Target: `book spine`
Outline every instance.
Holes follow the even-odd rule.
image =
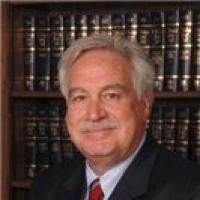
[[[172,151],[174,151],[175,143],[175,132],[176,116],[176,112],[175,107],[171,106],[163,106],[162,109],[163,127],[162,141],[164,146],[168,149]]]
[[[113,13],[111,16],[111,25],[112,29],[111,32],[112,36],[121,37],[125,37],[125,14],[121,13]]]
[[[126,29],[125,33],[127,38],[131,41],[135,41],[137,37],[137,13],[135,12],[129,12],[131,13],[126,13],[125,16],[125,31]]]
[[[99,15],[99,21],[100,29],[100,33],[110,35],[112,35],[112,25],[111,18],[112,14],[103,14]]]
[[[151,16],[151,12],[138,12],[137,21],[138,19],[138,30],[137,39],[140,44],[143,48],[146,54],[149,55],[150,55],[151,39],[151,31],[152,25]]]
[[[60,116],[61,118],[60,111],[60,106],[55,103],[53,103],[49,105],[49,130],[50,138],[49,145],[50,161],[50,165],[54,165],[62,162],[61,154],[61,135]]]
[[[199,164],[200,164],[200,108],[197,104],[197,106],[191,106],[190,115],[190,122],[189,126],[190,134],[190,159],[195,162]]]
[[[77,39],[82,38],[87,36],[87,15],[83,14],[79,14],[75,15],[75,38]]]
[[[75,19],[74,15],[64,15],[63,17],[64,33],[64,47],[67,48],[68,48],[75,39]]]
[[[181,91],[189,91],[190,87],[190,81],[191,57],[191,53],[192,43],[191,39],[192,33],[192,11],[188,9],[189,10],[181,10],[180,13],[180,22],[179,41],[179,58],[178,77],[178,90]]]
[[[154,87],[155,91],[159,91],[159,92],[163,91],[164,73],[164,62],[165,38],[164,39],[165,33],[164,12],[160,11],[162,12],[153,12],[151,13],[152,19],[152,25],[151,40],[151,44],[150,55],[155,67],[155,82]]]
[[[31,178],[35,177],[36,173],[36,137],[37,133],[36,116],[36,109],[35,105],[34,105],[29,104],[24,107],[23,126],[23,131],[25,139],[25,158],[26,176],[27,178]]]
[[[48,105],[46,105],[42,102],[37,104],[37,120],[36,118],[37,124],[37,142],[36,146],[37,154],[36,152],[37,166],[37,172],[38,172],[49,167],[49,139],[48,120]]]
[[[24,90],[29,91],[34,91],[35,89],[35,19],[34,15],[29,15],[31,16],[24,16],[23,21],[23,36],[24,56],[23,54],[24,58],[23,60],[24,62]]]
[[[179,10],[171,10],[169,11],[165,11],[165,27],[166,25],[165,32],[165,43],[166,41],[165,48],[165,56],[164,78],[164,89],[167,91],[173,91],[173,92],[177,91],[178,70],[178,66],[179,44]]]
[[[50,57],[50,73],[51,89],[54,90],[59,90],[58,72],[57,65],[59,60],[64,50],[64,34],[63,19],[62,15],[57,14],[57,15],[50,16],[50,50],[51,48]]]
[[[190,114],[190,110],[189,106],[182,106],[176,108],[176,137],[175,152],[176,152],[182,156],[184,158],[189,158],[189,125],[190,119],[189,121]]]
[[[93,14],[88,14],[87,17],[87,35],[90,36],[88,35],[93,35],[98,34],[100,30],[99,19],[99,15]]]
[[[50,33],[49,21],[49,17],[47,16],[37,16],[36,19],[36,87],[38,91],[49,91],[50,89],[50,36],[49,31]]]
[[[153,137],[156,142],[156,143],[161,144],[162,142],[162,122],[163,124],[162,117],[162,107],[159,105],[157,105],[153,107],[151,118],[149,126],[149,132]]]
[[[198,10],[194,10],[193,13],[193,38],[192,45],[193,43],[192,54],[192,59],[191,76],[191,84],[190,88],[191,90],[199,92],[200,90],[200,13]]]

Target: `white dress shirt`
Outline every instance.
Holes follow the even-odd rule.
[[[119,181],[122,176],[130,164],[134,159],[139,151],[143,145],[146,138],[146,134],[144,134],[144,136],[140,142],[136,150],[125,160],[116,165],[104,173],[102,176],[98,177],[90,167],[87,161],[86,162],[86,177],[87,187],[86,196],[85,200],[88,200],[89,194],[89,188],[91,183],[97,178],[99,178],[101,187],[103,191],[104,196],[103,200],[108,200],[108,199]]]

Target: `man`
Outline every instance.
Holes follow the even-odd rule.
[[[61,90],[66,100],[67,107],[66,122],[71,139],[76,146],[84,156],[85,160],[66,161],[66,164],[52,168],[40,174],[33,183],[31,193],[31,200],[195,200],[200,199],[200,169],[196,166],[163,149],[155,144],[145,132],[146,122],[149,116],[151,110],[153,99],[153,92],[154,72],[152,66],[140,47],[136,43],[132,43],[124,39],[115,38],[100,35],[81,39],[75,42],[64,54],[59,64],[60,68],[59,75]]]

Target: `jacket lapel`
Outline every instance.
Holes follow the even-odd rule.
[[[109,200],[122,200],[120,199],[127,200],[132,200],[139,196],[144,194],[147,191],[151,172],[154,163],[157,155],[157,151],[152,144],[150,140],[152,139],[148,138],[140,151],[134,160],[128,168],[118,184],[117,185],[112,194]]]
[[[86,190],[85,170],[85,163],[83,162],[77,166],[72,172],[70,175],[71,176],[63,177],[63,178],[59,185],[55,195],[55,199],[53,200],[80,200],[84,199],[84,194]]]

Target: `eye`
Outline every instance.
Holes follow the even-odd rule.
[[[110,93],[108,93],[104,94],[104,98],[107,100],[119,100],[121,96],[120,93],[114,92]]]
[[[71,100],[71,102],[76,103],[77,102],[81,102],[85,100],[86,98],[86,96],[84,95],[78,95],[74,96],[70,98]]]

